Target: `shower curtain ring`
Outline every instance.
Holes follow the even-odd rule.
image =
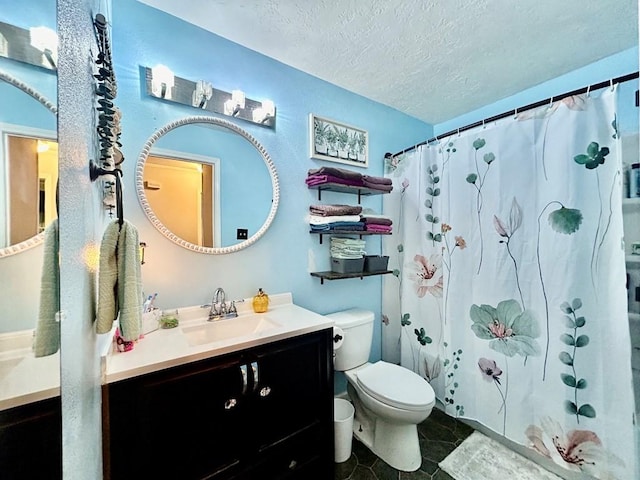
[[[486,127],[485,123],[485,119],[483,119],[482,122],[482,128],[485,129]]]
[[[614,86],[613,79],[610,79],[610,86],[612,92],[614,90]]]
[[[590,98],[590,93],[591,85],[588,85],[587,88],[586,93],[586,97],[589,98]]]
[[[514,110],[514,119],[517,119],[518,117],[518,110],[516,107]]]
[[[457,135],[459,138],[460,134],[460,128],[457,128]]]

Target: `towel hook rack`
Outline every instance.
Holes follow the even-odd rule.
[[[119,227],[121,228],[124,220],[123,210],[122,189],[121,178],[123,174],[122,170],[120,168],[116,168],[109,170],[99,167],[90,159],[89,171],[90,173],[90,178],[92,182],[105,175],[113,175],[115,178],[115,186],[116,208],[117,210]]]

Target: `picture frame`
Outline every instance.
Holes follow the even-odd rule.
[[[368,167],[368,131],[340,122],[316,115],[312,113],[309,116],[309,138],[310,158],[340,163],[364,168]]]

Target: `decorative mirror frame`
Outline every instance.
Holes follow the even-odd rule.
[[[57,120],[57,107],[43,95],[28,85],[2,70],[0,70],[0,80],[4,81],[18,88],[38,101],[46,108],[53,113]],[[44,242],[44,231],[34,236],[19,243],[5,247],[0,248],[0,258],[20,253],[37,246]]]
[[[229,121],[209,116],[190,116],[169,123],[157,130],[146,142],[138,158],[136,167],[135,182],[138,199],[147,217],[153,225],[160,233],[173,242],[186,249],[200,253],[213,254],[224,254],[233,253],[248,247],[262,237],[273,221],[279,204],[279,182],[274,163],[265,148],[248,132]],[[270,175],[273,192],[271,208],[266,220],[258,231],[247,239],[237,244],[226,247],[205,247],[188,242],[171,232],[159,219],[152,210],[144,191],[144,168],[148,157],[156,141],[170,131],[178,127],[198,123],[203,123],[221,126],[241,135],[255,147],[263,158]]]

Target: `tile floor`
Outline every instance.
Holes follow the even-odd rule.
[[[335,471],[334,480],[454,480],[438,467],[438,463],[442,460],[473,432],[472,428],[434,408],[430,416],[418,426],[419,437],[422,456],[422,465],[417,471],[408,473],[396,470],[377,457],[361,443],[354,438],[351,457],[345,462],[335,465]]]

